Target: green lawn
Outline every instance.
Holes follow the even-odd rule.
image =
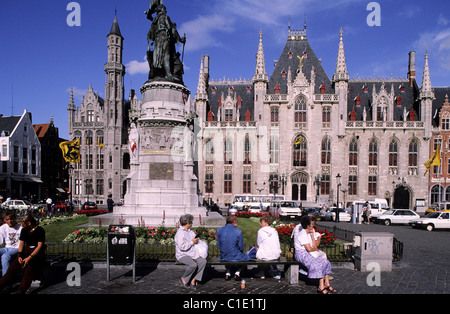
[[[238,218],[238,227],[243,233],[244,243],[250,245],[257,244],[257,233],[260,228],[259,218],[254,217],[256,218]]]
[[[80,225],[87,224],[90,219],[86,216],[79,216],[77,218],[65,221],[57,222],[50,224],[41,226],[46,230],[46,242],[60,242],[69,234],[77,230]]]

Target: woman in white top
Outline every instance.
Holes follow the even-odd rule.
[[[180,222],[181,226],[177,231],[175,236],[176,254],[176,259],[181,263],[187,265],[187,267],[179,282],[185,288],[189,288],[189,280],[190,282],[190,288],[196,290],[197,286],[197,280],[201,282],[206,265],[206,259],[199,256],[196,246],[199,242],[199,240],[191,229],[193,222],[193,215],[187,214],[180,217]],[[197,274],[191,279],[195,272]]]
[[[295,254],[296,260],[303,264],[308,270],[308,278],[319,279],[318,293],[327,294],[330,292],[336,292],[336,290],[331,287],[329,280],[329,276],[331,273],[331,265],[329,261],[320,257],[314,257],[311,253],[318,251],[318,249],[315,243],[314,234],[314,226],[309,216],[303,216],[301,219],[302,230],[299,231],[296,242],[300,245],[296,247]]]

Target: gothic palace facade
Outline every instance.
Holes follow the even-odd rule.
[[[385,198],[396,208],[412,208],[421,202],[427,205],[450,198],[446,183],[449,161],[443,159],[443,174],[434,169],[424,178],[424,164],[433,153],[437,143],[441,142],[444,157],[449,146],[444,126],[448,128],[450,115],[442,109],[450,87],[432,88],[426,53],[421,87],[416,83],[415,52],[410,52],[407,77],[386,79],[364,78],[350,79],[347,67],[342,30],[340,31],[335,74],[329,78],[307,39],[306,29],[294,30],[289,28],[286,44],[270,77],[266,71],[262,31],[257,49],[255,74],[251,80],[211,80],[209,74],[210,58],[206,55],[202,57],[195,103],[200,129],[197,136],[199,190],[205,199],[224,205],[230,204],[235,194],[284,194],[286,199],[335,203],[337,195],[337,177],[340,176],[340,202],[361,199]],[[125,67],[122,62],[123,39],[116,17],[107,39],[108,59],[106,65],[105,100],[98,96],[90,87],[80,106],[75,105],[72,96],[68,107],[70,138],[81,137],[81,164],[72,164],[71,185],[74,199],[83,202],[88,200],[103,204],[110,192],[116,201],[125,195],[130,165],[129,124],[129,110],[140,106],[141,102],[132,89],[127,100],[124,96]]]

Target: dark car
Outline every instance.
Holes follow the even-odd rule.
[[[302,216],[307,215],[314,215],[316,219],[319,218],[321,208],[317,207],[303,207],[302,210]]]
[[[82,205],[82,209],[86,210],[97,209],[97,204],[94,202],[86,202]]]

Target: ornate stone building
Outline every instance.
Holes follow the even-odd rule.
[[[90,86],[87,93],[84,97],[80,106],[75,106],[72,94],[68,105],[69,133],[70,139],[81,138],[80,146],[81,164],[71,164],[71,182],[73,194],[73,199],[82,203],[89,200],[101,204],[106,204],[107,195],[112,194],[115,201],[119,201],[126,193],[126,180],[130,167],[130,157],[128,145],[128,132],[129,124],[128,111],[130,107],[130,102],[124,99],[124,85],[125,67],[122,62],[123,43],[124,39],[121,34],[118,22],[115,18],[110,32],[107,37],[108,60],[104,67],[105,71],[105,100],[98,96]]]
[[[199,158],[199,181],[203,195],[212,199],[222,205],[231,204],[234,194],[284,194],[287,199],[336,203],[339,176],[340,201],[349,201],[359,199],[385,198],[395,208],[413,208],[418,201],[427,205],[429,198],[428,188],[424,181],[425,163],[429,157],[430,141],[434,125],[433,111],[437,101],[432,90],[428,66],[428,53],[425,57],[424,75],[421,88],[416,81],[415,52],[409,53],[409,69],[406,78],[362,78],[350,79],[345,55],[343,33],[341,28],[337,50],[336,70],[330,79],[326,73],[308,41],[306,30],[293,30],[289,28],[286,43],[271,76],[266,73],[262,32],[256,57],[255,73],[252,80],[211,80],[209,76],[210,56],[202,56],[197,93],[195,97],[197,111],[202,127],[198,137],[201,142]]]

